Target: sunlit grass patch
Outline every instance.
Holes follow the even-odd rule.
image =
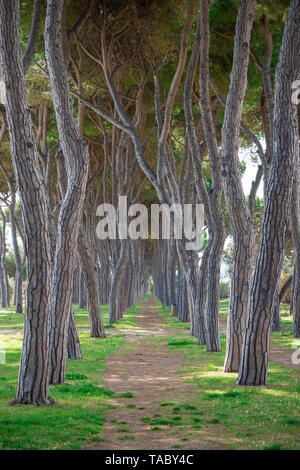
[[[108,324],[108,317],[109,307],[107,304],[101,305],[100,309],[105,329],[113,328],[124,329],[135,329],[137,328],[135,320],[135,316],[138,312],[140,307],[138,302],[138,304],[134,305],[127,309],[127,311],[124,315],[122,319],[120,319],[117,323],[113,324]],[[74,309],[76,324],[78,328],[89,328],[89,321],[88,312],[87,308],[79,309],[78,305],[74,305]]]
[[[195,398],[191,404],[196,410],[189,410],[179,401],[172,409],[173,416],[182,416],[178,423],[190,427],[197,433],[206,432],[214,432],[218,434],[218,438],[224,445],[228,445],[232,448],[275,449],[279,447],[283,449],[300,449],[299,436],[300,397],[300,373],[292,369],[276,364],[270,363],[268,380],[269,385],[265,387],[235,387],[236,373],[225,374],[223,370],[226,342],[226,335],[221,335],[222,352],[213,353],[207,352],[205,346],[198,346],[196,338],[184,337],[178,333],[166,338],[169,353],[182,353],[186,361],[177,372],[195,386]],[[228,309],[228,301],[222,301],[223,312]],[[164,417],[169,420],[169,415]],[[285,318],[283,322],[285,327]]]
[[[103,388],[98,379],[105,367],[105,358],[123,344],[124,337],[117,335],[108,336],[104,339],[89,338],[87,333],[80,334],[83,360],[68,360],[67,365],[66,383],[50,387],[50,394],[57,404],[49,407],[45,406],[37,407],[16,405],[12,407],[5,407],[6,403],[12,399],[16,388],[22,338],[20,334],[6,336],[6,364],[0,364],[0,448],[5,449],[79,449],[86,441],[95,439],[102,431],[105,420],[105,414],[109,407],[107,400],[114,395],[112,391]]]

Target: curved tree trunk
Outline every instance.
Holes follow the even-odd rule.
[[[65,376],[68,337],[69,319],[72,306],[73,280],[76,261],[77,241],[82,214],[87,180],[89,156],[87,145],[79,134],[73,112],[71,103],[67,72],[62,47],[62,19],[63,3],[58,0],[48,0],[45,33],[45,47],[50,79],[50,85],[56,116],[58,130],[68,178],[67,190],[61,205],[58,221],[58,229],[55,258],[52,275],[50,312],[51,320],[50,347],[49,382],[52,384],[63,383]]]
[[[220,296],[219,292],[220,278],[220,269],[225,237],[225,233],[223,223],[215,227],[213,232],[208,262],[207,298],[206,325],[206,347],[207,351],[221,351],[221,346],[219,334],[219,304]]]
[[[105,337],[105,333],[100,310],[99,286],[97,276],[97,269],[92,260],[92,256],[88,247],[82,228],[79,233],[77,245],[77,250],[86,289],[87,301],[90,325],[90,337],[103,338]]]
[[[14,300],[16,307],[16,313],[22,313],[22,292],[23,270],[23,264],[21,258],[17,240],[17,232],[15,214],[15,208],[16,196],[14,187],[13,182],[10,182],[9,187],[10,185],[11,201],[9,208],[10,212],[11,234],[13,248],[15,261],[16,265],[16,271],[14,289]]]
[[[295,168],[292,198],[290,208],[290,224],[294,247],[295,257],[294,263],[293,282],[291,304],[291,312],[293,316],[293,325],[294,337],[300,337],[300,159],[298,155],[298,160],[296,163]]]
[[[27,97],[20,51],[19,24],[19,1],[0,0],[0,52],[1,76],[6,88],[6,109],[14,169],[21,202],[25,239],[25,245],[28,262],[27,272],[28,279],[24,323],[24,335],[17,389],[13,402],[18,403],[39,405],[52,403],[49,393],[48,374],[49,330],[49,288],[50,266],[50,247],[48,235],[47,205],[43,186],[41,184],[42,178],[36,158],[36,149],[31,122],[30,108]]]
[[[80,346],[80,342],[76,325],[75,320],[74,311],[72,305],[71,309],[69,321],[68,337],[67,354],[67,358],[70,359],[82,359],[81,349]]]
[[[2,243],[1,255],[0,259],[3,281],[3,294],[2,303],[4,307],[10,307],[10,296],[9,287],[8,276],[5,263],[6,253],[6,218],[4,213],[2,209],[0,207],[1,211],[2,220],[2,224],[1,245]]]
[[[121,302],[120,293],[120,289],[122,280],[125,273],[129,255],[129,243],[128,239],[121,241],[121,246],[119,258],[114,271],[113,274],[109,299],[109,314],[108,323],[111,324],[117,322],[120,317],[120,307],[121,309],[120,300]]]
[[[255,0],[240,0],[235,35],[233,64],[231,74],[230,87],[226,103],[224,121],[222,129],[222,166],[223,186],[226,202],[233,231],[234,247],[234,265],[231,286],[231,293],[228,320],[226,356],[224,367],[224,372],[237,372],[240,361],[245,321],[249,307],[250,286],[254,251],[255,233],[256,229],[242,189],[238,153],[239,145],[238,141],[242,110],[247,84],[247,75],[249,56],[251,31],[254,17]]]
[[[78,279],[79,301],[78,299],[79,309],[83,309],[86,308],[87,305],[86,300],[86,290],[84,281],[84,277],[82,268],[80,267]]]
[[[274,298],[274,305],[273,309],[274,309],[273,315],[272,326],[272,331],[279,331],[282,329],[282,325],[280,311],[279,289],[279,281],[278,283],[278,287],[275,293]]]
[[[292,101],[291,97],[292,83],[299,77],[300,69],[300,31],[299,27],[300,19],[300,0],[292,0],[285,27],[275,78],[275,97],[274,106],[273,145],[274,152],[271,165],[270,175],[266,192],[265,210],[261,228],[260,240],[251,295],[250,311],[247,319],[243,349],[237,384],[252,386],[267,384],[270,336],[274,301],[282,266],[288,209],[290,205],[292,190],[291,183],[294,173],[294,166],[299,156],[299,140],[297,107]]]
[[[208,265],[211,249],[211,237],[210,237],[207,245],[204,250],[201,261],[198,280],[195,311],[196,335],[198,339],[198,344],[201,345],[205,344],[206,340],[206,314],[207,302],[208,280]]]

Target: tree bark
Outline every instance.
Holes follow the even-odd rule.
[[[21,259],[20,253],[17,240],[17,231],[15,215],[15,207],[16,197],[15,190],[12,180],[9,184],[10,188],[11,200],[9,208],[10,212],[11,234],[13,248],[16,266],[15,282],[14,287],[14,297],[16,308],[16,313],[22,313],[23,309],[22,302],[22,293],[23,271],[23,263]]]
[[[226,103],[224,121],[222,129],[222,170],[224,194],[233,231],[234,247],[234,266],[231,284],[231,294],[228,318],[226,356],[224,367],[224,372],[237,372],[240,363],[244,329],[246,316],[249,308],[249,299],[256,227],[252,219],[243,191],[241,183],[238,153],[239,145],[239,132],[243,105],[247,84],[247,75],[251,33],[254,15],[255,0],[240,0],[238,11],[234,44],[234,54],[230,82],[230,87]]]
[[[86,291],[90,325],[90,337],[103,338],[105,337],[105,332],[100,311],[100,307],[99,286],[97,276],[97,270],[92,260],[92,256],[85,238],[82,227],[78,237],[77,248],[78,256],[80,261],[81,269],[83,274]]]
[[[50,314],[51,320],[50,349],[49,380],[51,384],[55,384],[64,382],[66,364],[69,320],[72,304],[73,282],[76,258],[77,241],[82,214],[88,170],[89,155],[87,145],[79,134],[73,113],[68,82],[67,70],[65,65],[62,47],[62,20],[63,2],[56,0],[48,0],[45,33],[45,47],[50,79],[50,85],[56,116],[57,124],[61,146],[64,157],[68,180],[67,190],[61,205],[58,221],[58,228],[54,266],[52,271]]]
[[[77,360],[82,359],[81,349],[80,346],[80,342],[76,325],[74,311],[72,305],[71,309],[69,321],[68,337],[67,354],[67,358],[70,359],[75,359]]]
[[[19,2],[15,0],[10,2],[0,0],[0,62],[1,74],[6,90],[6,108],[13,163],[20,197],[25,237],[25,245],[28,262],[27,272],[28,276],[24,323],[24,335],[17,389],[12,403],[32,404],[37,405],[53,403],[49,395],[48,374],[49,328],[49,287],[50,265],[50,248],[48,234],[47,205],[41,176],[36,156],[36,145],[33,134],[29,104],[27,97],[20,49],[19,26]]]
[[[290,208],[290,224],[294,248],[295,258],[294,262],[293,281],[291,304],[291,312],[293,316],[293,325],[294,337],[300,337],[300,161],[299,156],[295,166],[294,176],[293,191]]]
[[[295,163],[299,157],[299,139],[297,107],[292,101],[291,97],[292,83],[299,77],[300,69],[300,31],[299,27],[300,19],[300,0],[292,0],[287,18],[276,71],[275,80],[273,138],[273,154],[270,175],[266,192],[265,210],[261,228],[260,240],[252,288],[249,314],[247,320],[242,355],[237,384],[252,386],[267,384],[270,336],[274,302],[274,297],[277,288],[283,260],[285,235],[288,211],[291,199],[294,168]]]

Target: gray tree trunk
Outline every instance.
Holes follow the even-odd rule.
[[[251,293],[251,298],[249,314],[247,320],[242,355],[237,384],[252,386],[267,384],[267,379],[269,356],[270,333],[272,322],[274,299],[282,266],[287,216],[291,200],[294,166],[299,156],[299,139],[297,107],[292,101],[292,83],[299,77],[300,69],[300,31],[299,27],[300,19],[300,0],[292,0],[285,26],[275,78],[274,122],[273,129],[273,154],[270,175],[266,192],[265,210],[261,228],[259,247],[254,278]]]
[[[18,189],[20,195],[28,266],[27,270],[28,276],[24,324],[24,335],[17,389],[12,403],[32,404],[37,405],[53,403],[49,395],[48,374],[49,328],[49,287],[50,265],[50,248],[48,234],[47,206],[44,189],[41,183],[42,177],[38,166],[36,148],[31,121],[30,109],[27,97],[22,62],[20,52],[19,21],[19,2],[15,0],[10,2],[0,0],[0,7],[0,73],[6,89],[6,110],[11,146],[11,151]]]
[[[69,89],[67,72],[62,47],[62,22],[63,3],[58,0],[48,0],[45,33],[45,47],[50,79],[50,85],[56,116],[57,125],[68,178],[67,190],[61,205],[58,221],[57,239],[55,257],[52,275],[50,312],[51,322],[50,345],[49,380],[51,384],[63,383],[65,376],[69,323],[69,319],[72,306],[73,280],[76,261],[77,241],[82,214],[87,180],[89,156],[87,145],[79,134],[73,112]]]
[[[300,337],[300,160],[298,155],[298,160],[295,165],[293,191],[290,208],[290,224],[294,247],[295,258],[294,263],[293,281],[291,305],[291,312],[293,316],[293,323],[294,337]]]
[[[238,154],[239,144],[239,132],[243,105],[247,84],[247,75],[251,33],[254,15],[255,0],[240,0],[239,4],[235,35],[233,64],[231,74],[229,91],[226,103],[224,121],[222,129],[222,165],[223,187],[227,206],[233,231],[234,247],[234,265],[231,286],[231,293],[228,319],[226,357],[224,367],[224,372],[237,372],[240,363],[245,321],[249,306],[249,299],[256,227],[251,217],[250,211],[243,192],[240,175],[240,170]]]

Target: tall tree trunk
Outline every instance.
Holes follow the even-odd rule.
[[[206,340],[206,329],[207,331],[206,322],[207,294],[208,286],[208,263],[210,254],[211,246],[211,237],[210,237],[207,245],[204,250],[201,261],[198,281],[196,301],[195,312],[195,320],[197,332],[198,344],[201,345],[205,344]]]
[[[25,237],[25,245],[28,263],[27,272],[28,279],[24,321],[24,335],[17,389],[12,403],[35,404],[33,405],[49,404],[53,402],[49,396],[48,373],[49,327],[49,287],[50,265],[50,248],[48,234],[47,205],[43,186],[41,183],[42,179],[37,160],[36,144],[34,139],[31,121],[30,109],[27,97],[22,63],[20,52],[19,21],[19,2],[15,0],[8,2],[4,0],[0,0],[0,73],[6,89],[6,109],[14,169],[20,197]]]
[[[294,263],[293,281],[291,305],[291,312],[293,316],[293,325],[294,337],[300,337],[300,160],[298,155],[298,161],[296,162],[294,174],[293,193],[290,208],[290,224],[294,247],[295,258]]]
[[[83,271],[81,267],[80,267],[78,279],[79,301],[78,299],[79,307],[79,309],[83,309],[86,308],[87,304],[86,303],[86,291],[85,287]]]
[[[261,228],[259,247],[254,278],[251,293],[250,311],[247,319],[243,349],[237,384],[252,386],[267,384],[270,336],[275,293],[277,288],[283,260],[285,235],[288,211],[291,199],[294,166],[299,156],[299,139],[297,107],[292,101],[291,97],[292,83],[299,77],[300,69],[300,31],[299,27],[300,19],[300,0],[292,0],[285,27],[275,78],[275,91],[273,137],[273,154],[270,175],[266,192],[265,210]]]
[[[231,293],[228,319],[226,357],[224,367],[224,372],[237,372],[240,363],[244,329],[246,316],[249,308],[249,299],[255,237],[255,225],[252,219],[243,191],[240,175],[240,168],[238,155],[239,143],[239,132],[243,105],[247,84],[247,75],[251,33],[254,15],[255,0],[240,0],[235,34],[233,64],[231,74],[230,87],[226,103],[224,121],[222,129],[222,165],[223,187],[227,206],[233,231],[234,247],[234,266],[231,284]]]
[[[128,239],[124,240],[121,240],[121,245],[119,258],[113,273],[113,277],[111,285],[111,289],[109,299],[109,314],[108,323],[111,324],[115,323],[119,318],[120,300],[121,302],[120,293],[120,288],[123,277],[125,273],[126,267],[128,261],[129,251],[129,243]]]
[[[99,286],[97,276],[97,270],[92,260],[92,256],[86,241],[82,227],[81,229],[78,238],[77,250],[84,279],[86,291],[88,308],[90,325],[90,337],[103,338],[105,337],[105,332],[100,311]]]
[[[0,260],[2,272],[3,280],[3,285],[4,289],[3,293],[4,295],[2,300],[3,306],[8,307],[10,307],[10,296],[9,287],[8,276],[6,267],[5,263],[6,255],[6,217],[2,209],[1,208],[2,224],[2,229],[1,244],[2,242],[1,256]]]
[[[87,180],[89,156],[87,145],[79,134],[72,108],[67,72],[62,47],[62,21],[63,3],[59,0],[48,0],[45,33],[45,47],[50,79],[50,85],[56,116],[57,125],[68,178],[67,190],[61,205],[58,221],[58,229],[55,258],[52,275],[50,313],[51,320],[50,349],[49,380],[51,384],[55,384],[64,382],[67,354],[69,320],[72,304],[73,280],[76,261],[77,241],[82,214]]]
[[[23,264],[21,258],[17,240],[17,231],[15,215],[15,207],[16,197],[14,185],[11,180],[9,183],[10,188],[11,200],[9,208],[10,212],[11,234],[14,256],[16,265],[16,269],[14,289],[14,299],[16,307],[16,313],[22,313],[22,292],[23,270]]]
[[[71,306],[71,309],[69,321],[68,337],[67,354],[67,358],[70,359],[82,359],[82,357],[79,338],[75,321],[75,317],[74,313],[73,306]]]

